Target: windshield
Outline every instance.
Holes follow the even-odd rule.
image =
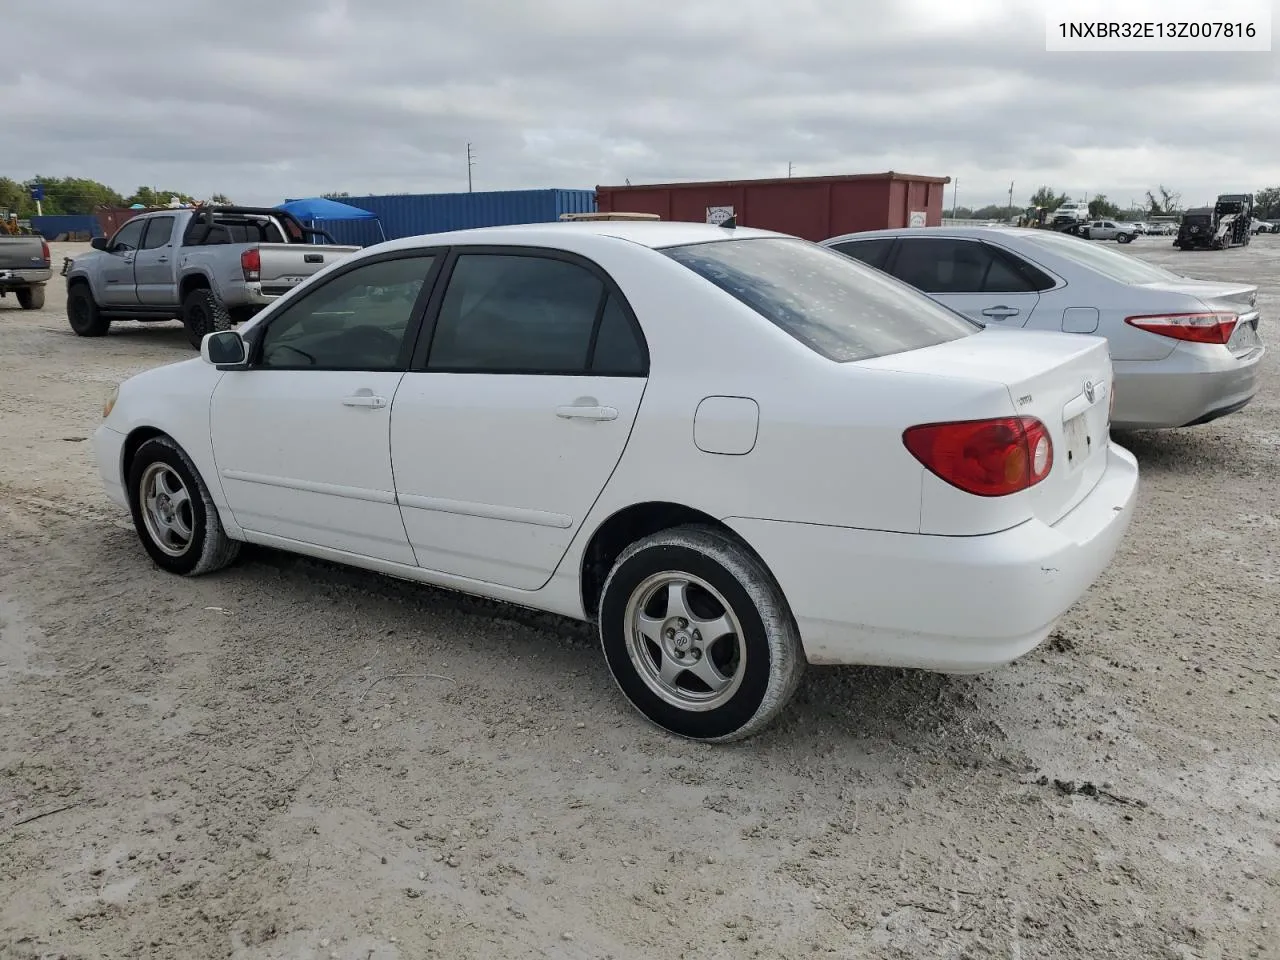
[[[846,256],[802,240],[790,238],[759,238],[709,242],[665,248],[661,251],[731,295],[821,355],[837,362],[857,361],[939,344],[978,332],[981,328],[909,287]]]
[[[1031,243],[1040,245],[1051,252],[1120,282],[1128,284],[1140,284],[1179,279],[1178,275],[1136,258],[1082,239],[1055,233],[1039,233],[1028,237]]]

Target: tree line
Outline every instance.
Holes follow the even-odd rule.
[[[1147,190],[1143,199],[1124,209],[1103,194],[1094,195],[1088,201],[1090,217],[1094,219],[1129,220],[1140,220],[1146,217],[1179,215],[1184,209],[1181,194],[1160,185],[1153,191]],[[958,219],[997,220],[1013,219],[1024,213],[1026,208],[1010,207],[1003,204],[992,204],[979,208],[957,207],[949,214]],[[1269,220],[1280,219],[1280,185],[1257,190],[1254,195],[1254,214],[1258,219]],[[1029,207],[1042,207],[1050,214],[1070,198],[1066,193],[1060,193],[1048,186],[1041,186],[1029,198]]]
[[[167,207],[174,198],[185,204],[197,202],[191,194],[178,190],[164,190],[149,186],[139,186],[133,193],[126,195],[105,184],[89,179],[69,177],[38,177],[24,183],[8,177],[0,177],[0,210],[24,219],[37,214],[37,203],[31,196],[31,186],[37,183],[43,187],[44,196],[40,206],[45,215],[74,214],[91,214],[99,207],[128,207],[138,203],[150,207]],[[212,203],[229,204],[231,200],[222,194],[215,194],[205,200]]]

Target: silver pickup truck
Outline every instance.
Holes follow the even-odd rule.
[[[93,251],[76,257],[65,267],[68,319],[73,330],[82,337],[105,336],[113,320],[162,321],[182,319],[192,346],[198,349],[205,334],[241,322],[318,271],[360,249],[355,246],[310,243],[312,236],[333,240],[323,231],[307,228],[286,211],[236,206],[157,211],[137,216],[124,223],[111,238],[94,238]]]
[[[45,285],[51,277],[50,249],[48,244],[41,236],[14,236],[0,235],[0,299],[10,293],[14,293],[20,307],[27,310],[43,308],[45,300]]]

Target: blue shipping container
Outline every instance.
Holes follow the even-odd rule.
[[[46,215],[30,217],[32,228],[46,240],[53,241],[61,236],[69,234],[86,234],[91,237],[103,236],[102,228],[95,215]]]
[[[596,210],[594,190],[540,189],[536,190],[410,195],[391,195],[335,198],[342,202],[377,214],[387,239],[391,239],[479,227],[556,221],[561,214],[592,212]],[[382,240],[377,221],[316,221],[315,226],[326,230],[341,244],[371,245]]]

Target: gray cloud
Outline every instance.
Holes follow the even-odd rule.
[[[1019,0],[788,0],[700,0],[694,3],[480,0],[315,0],[305,3],[274,0],[120,0],[116,5],[49,0],[5,10],[5,31],[18,55],[0,60],[0,109],[5,174],[93,176],[127,191],[142,182],[263,203],[327,190],[410,192],[466,189],[465,143],[475,143],[477,190],[784,175],[791,161],[798,176],[896,170],[958,177],[961,204],[1002,200],[1012,179],[1019,203],[1041,182],[1077,195],[1104,193],[1122,204],[1163,182],[1193,200],[1280,180],[1276,61],[1271,54],[1046,54],[1042,8]]]

